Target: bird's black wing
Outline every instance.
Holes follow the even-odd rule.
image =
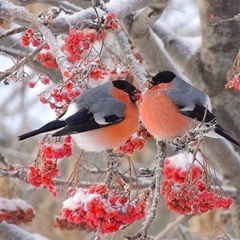
[[[79,133],[88,131],[101,128],[104,127],[120,122],[125,118],[121,117],[116,116],[118,115],[113,115],[105,116],[104,119],[106,123],[104,124],[100,124],[95,121],[94,114],[87,109],[82,109],[77,112],[65,120],[66,125],[62,130],[58,131],[51,135],[54,136],[61,136],[66,135]]]
[[[195,105],[195,106],[193,110],[182,111],[180,110],[185,108],[185,106],[178,106],[180,112],[184,115],[189,117],[193,119],[195,119],[201,122],[204,120],[205,123],[209,123],[211,122],[213,123],[216,119],[215,115],[208,110],[208,109],[203,106],[199,105]]]
[[[191,111],[181,111],[182,108],[183,110],[185,106],[178,106],[180,112],[184,115],[197,120],[201,122],[204,120],[204,123],[216,123],[216,119],[215,115],[208,110],[208,109],[203,106],[199,105],[195,105],[194,109]],[[240,146],[240,143],[234,139],[218,124],[216,124],[215,127],[214,132],[225,138],[231,142],[238,146]]]
[[[32,131],[21,135],[19,137],[18,135],[18,140],[20,140],[20,141],[36,135],[54,130],[64,127],[66,125],[65,121],[59,120],[55,120],[53,121],[52,121],[46,124],[38,129]]]

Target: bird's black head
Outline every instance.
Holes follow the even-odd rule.
[[[150,82],[153,86],[157,85],[161,83],[168,83],[172,81],[176,76],[173,72],[169,71],[162,71],[160,72],[156,75],[153,77],[152,78]]]
[[[137,102],[135,101],[139,100],[139,96],[141,92],[134,86],[132,84],[125,80],[115,80],[112,82],[114,86],[115,87],[119,89],[120,89],[128,94],[132,102]]]

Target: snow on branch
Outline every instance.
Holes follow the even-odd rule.
[[[49,239],[38,234],[36,234],[30,233],[22,229],[15,225],[6,223],[5,221],[4,221],[0,223],[0,226],[1,238],[8,240],[12,239],[17,240],[47,240]]]
[[[93,8],[88,8],[80,12],[77,12],[72,15],[61,15],[54,19],[51,25],[56,32],[67,32],[70,26],[75,26],[84,21],[97,19],[96,18],[96,10],[99,16],[106,12],[102,10],[99,7],[94,10]],[[114,12],[117,18],[119,19],[123,18],[132,12],[140,9],[148,5],[159,1],[155,0],[137,0],[139,1],[131,0],[119,0],[117,1],[113,0],[109,1],[111,2],[106,3],[105,8],[109,10],[107,11]]]
[[[128,65],[132,72],[136,81],[139,83],[140,87],[141,89],[145,83],[145,77],[143,71],[143,70],[133,54],[129,44],[128,41],[128,40],[124,32],[121,27],[122,26],[118,26],[118,28],[114,31],[115,37],[124,55]]]

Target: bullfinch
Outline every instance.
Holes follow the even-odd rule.
[[[216,118],[211,111],[211,103],[208,95],[184,81],[184,80],[177,76],[173,72],[167,71],[160,72],[150,80],[150,86],[148,90],[146,90],[142,97],[142,101],[139,109],[141,121],[149,132],[151,134],[158,140],[170,140],[176,137],[183,136],[188,131],[192,129],[201,122],[204,121],[204,125],[211,123],[215,123],[214,133],[210,132],[209,136],[214,137],[223,137],[240,147],[240,143],[235,140],[216,122]]]
[[[44,132],[60,129],[52,134],[53,137],[68,135],[74,134],[74,139],[79,147],[85,151],[98,152],[104,151],[110,149],[117,149],[126,142],[129,137],[137,130],[139,115],[138,109],[136,105],[140,92],[130,83],[124,80],[116,80],[111,82],[107,82],[101,85],[86,91],[72,101],[65,115],[58,119],[50,122],[38,129],[24,134],[18,137],[20,141]]]

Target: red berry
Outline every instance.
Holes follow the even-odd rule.
[[[25,46],[29,46],[30,42],[30,37],[26,35],[23,35],[21,39],[22,44]]]
[[[34,33],[35,32],[31,29],[27,29],[26,32],[26,34],[30,36],[31,37],[33,37]]]
[[[44,49],[46,50],[50,50],[50,47],[48,43],[44,43],[43,46]]]
[[[31,42],[33,47],[36,47],[40,45],[40,39],[36,38],[32,38],[32,41]]]
[[[48,76],[44,75],[45,76],[41,77],[41,82],[45,85],[49,84],[50,82],[50,78]]]
[[[48,102],[46,98],[45,97],[41,97],[39,98],[41,103],[46,104]]]
[[[33,80],[29,80],[27,83],[28,87],[30,88],[34,88],[37,82]]]

